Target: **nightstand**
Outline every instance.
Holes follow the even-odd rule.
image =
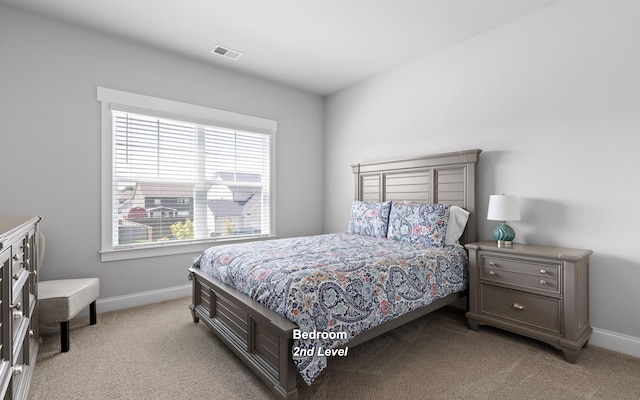
[[[480,325],[490,325],[539,340],[550,344],[563,351],[566,361],[575,364],[578,353],[590,338],[592,331],[589,320],[588,285],[588,269],[591,250],[587,250],[515,244],[511,247],[498,247],[495,241],[484,241],[465,245],[469,252],[469,310],[466,314],[471,329],[477,330]]]

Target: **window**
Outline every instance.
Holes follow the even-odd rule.
[[[98,87],[98,99],[102,104],[102,261],[200,251],[216,241],[251,240],[275,235],[273,160],[276,123],[269,120],[182,103]]]

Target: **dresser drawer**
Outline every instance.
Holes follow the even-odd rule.
[[[21,388],[22,388],[25,383],[25,377],[27,373],[29,367],[28,362],[28,353],[25,352],[24,342],[19,342],[19,350],[16,354],[14,351],[14,364],[12,370],[12,375],[13,399],[16,400],[18,394],[22,392]]]
[[[18,296],[16,296],[17,300],[12,306],[14,306],[9,310],[12,320],[11,324],[12,326],[12,334],[14,345],[19,342],[23,341],[25,332],[28,330],[29,320],[29,304],[24,304],[24,287],[20,292]]]
[[[11,276],[15,277],[19,276],[22,272],[26,272],[28,270],[25,268],[27,264],[23,257],[25,255],[21,252],[13,252],[12,261]],[[14,249],[17,246],[13,246]]]
[[[28,236],[24,236],[11,244],[11,255],[12,265],[11,276],[18,276],[24,271],[28,272],[30,265],[28,246],[29,241]]]
[[[492,316],[510,320],[515,323],[529,325],[533,328],[538,329],[544,329],[556,334],[562,334],[561,315],[561,300],[556,298],[542,296],[499,287],[487,284],[480,284],[480,313],[487,314]]]
[[[7,393],[12,374],[11,364],[8,360],[0,360],[0,393]]]
[[[508,258],[484,254],[481,258],[481,267],[480,275],[482,280],[502,283],[517,286],[520,288],[528,288],[546,293],[554,293],[561,294],[562,267],[560,263],[556,263],[533,259],[528,259]]]

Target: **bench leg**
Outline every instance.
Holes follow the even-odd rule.
[[[96,325],[97,321],[96,302],[97,301],[93,301],[90,305],[90,325]]]
[[[69,350],[69,321],[64,321],[60,323],[61,339],[61,352],[68,352]]]
[[[61,344],[61,352],[68,352],[70,348],[69,339],[69,321],[60,322]],[[90,325],[96,325],[97,321],[96,301],[93,301],[90,305]]]

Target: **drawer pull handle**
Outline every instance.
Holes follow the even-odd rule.
[[[492,275],[496,275],[496,272],[494,271],[489,271],[489,274]]]
[[[518,303],[514,303],[512,304],[512,308],[513,308],[517,310],[524,310],[525,308],[524,306]]]
[[[29,260],[28,259],[26,260],[21,262],[22,265],[25,265],[26,268],[29,268],[30,264]]]
[[[16,273],[13,275],[13,279],[15,280],[18,280],[20,276],[18,273]]]
[[[22,306],[20,302],[17,302],[15,305],[13,304],[10,305],[9,308],[12,309],[20,310]]]
[[[31,329],[28,331],[29,337],[33,338],[31,337],[34,337],[35,333],[33,329]]]
[[[22,374],[23,370],[23,366],[22,365],[18,365],[13,367],[13,375],[17,375]]]
[[[13,319],[19,319],[23,318],[23,314],[22,311],[17,310],[13,310],[12,315]]]
[[[540,280],[540,284],[542,285],[546,285],[547,283],[547,281],[545,280]]]
[[[544,269],[541,269],[540,272],[541,274],[545,274],[548,272]]]
[[[19,259],[18,255],[16,254],[13,255],[13,260],[18,261]]]
[[[491,261],[489,263],[490,266],[497,266],[497,264],[495,262]]]

